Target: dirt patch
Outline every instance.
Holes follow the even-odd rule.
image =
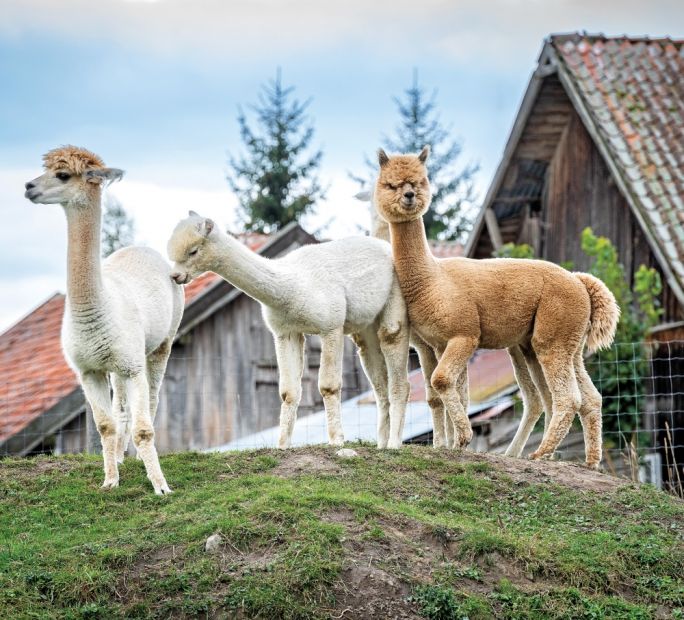
[[[534,461],[487,453],[477,453],[465,451],[458,455],[458,459],[464,462],[482,462],[490,464],[498,471],[507,475],[515,482],[525,482],[531,484],[557,484],[575,490],[601,492],[611,492],[625,486],[629,486],[633,483],[626,479],[617,478],[585,467],[576,463],[547,460]]]
[[[58,473],[65,473],[70,471],[77,467],[81,467],[82,463],[75,459],[56,458],[52,456],[39,456],[20,459],[14,459],[0,460],[0,480],[7,479],[19,480],[20,479],[31,479],[45,474]]]
[[[281,461],[276,467],[271,470],[273,474],[286,478],[296,477],[303,475],[316,475],[320,474],[329,475],[341,475],[344,471],[336,461],[321,450],[321,451],[310,452],[289,451],[285,452]]]

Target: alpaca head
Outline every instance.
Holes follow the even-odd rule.
[[[103,186],[121,178],[124,174],[122,170],[106,167],[100,157],[85,149],[72,146],[65,146],[50,151],[43,156],[45,173],[25,184],[25,197],[35,203],[54,204],[59,203],[65,206],[86,206],[99,196]]]
[[[374,192],[374,203],[381,217],[390,223],[405,222],[420,218],[427,210],[431,201],[431,192],[425,163],[429,154],[429,147],[425,146],[419,155],[398,155],[390,157],[381,148],[378,152],[380,168]]]
[[[170,260],[174,262],[172,277],[178,284],[186,284],[202,273],[209,270],[213,262],[212,253],[208,245],[208,241],[215,228],[214,222],[210,219],[203,217],[191,210],[188,217],[177,224],[167,245],[167,252]]]

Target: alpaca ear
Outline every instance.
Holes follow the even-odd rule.
[[[203,236],[207,238],[212,231],[214,227],[214,221],[208,218],[206,218],[197,225],[198,232]]]
[[[85,170],[84,176],[87,182],[98,184],[102,184],[103,182],[107,185],[119,180],[123,177],[125,173],[123,170],[115,168],[96,168],[92,169]]]
[[[418,156],[419,161],[424,164],[425,164],[426,160],[427,160],[430,153],[430,147],[429,145],[425,145],[422,150]]]
[[[192,217],[199,217],[199,214],[193,210],[189,210],[188,215]]]
[[[354,198],[360,201],[365,202],[370,202],[371,200],[371,192],[368,190],[363,190],[365,191],[361,191],[354,195]]]
[[[379,150],[378,148],[378,159],[380,167],[382,167],[386,166],[389,162],[389,158],[386,153],[381,147]]]

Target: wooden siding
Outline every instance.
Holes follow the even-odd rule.
[[[586,270],[590,262],[581,249],[581,233],[587,226],[591,227],[595,234],[606,236],[615,244],[621,261],[631,282],[636,270],[643,264],[660,269],[644,235],[634,217],[627,202],[617,188],[605,163],[578,115],[573,112],[548,168],[546,184],[542,202],[542,257],[553,262],[572,261],[576,270]],[[664,283],[663,304],[665,312],[662,321],[674,321],[684,318],[682,310],[668,286]]]

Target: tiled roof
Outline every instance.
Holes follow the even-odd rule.
[[[448,241],[428,240],[428,243],[433,255],[439,258],[443,258],[460,257],[464,255],[464,246],[460,242],[452,241]]]
[[[54,406],[79,386],[75,375],[64,359],[61,344],[61,328],[65,298],[64,294],[55,294],[41,305],[0,336],[0,443],[19,432],[44,412]],[[192,302],[221,279],[218,275],[209,272],[197,278],[185,287],[186,305]],[[259,249],[269,238],[265,235],[251,234],[240,238],[253,250]]]
[[[613,37],[573,34],[551,36],[550,44],[556,52],[561,68],[565,70],[598,132],[599,136],[652,237],[680,285],[684,289],[684,40]]]
[[[56,294],[0,336],[0,443],[12,436],[28,425],[31,421],[56,404],[78,387],[78,381],[63,357],[60,337],[65,295]]]
[[[475,405],[491,401],[516,383],[513,367],[507,351],[503,350],[478,350],[468,363],[470,405]],[[409,402],[422,402],[426,400],[425,383],[422,372],[415,371],[409,374],[410,388]],[[374,395],[370,392],[367,397],[360,399],[359,404],[375,403]]]

